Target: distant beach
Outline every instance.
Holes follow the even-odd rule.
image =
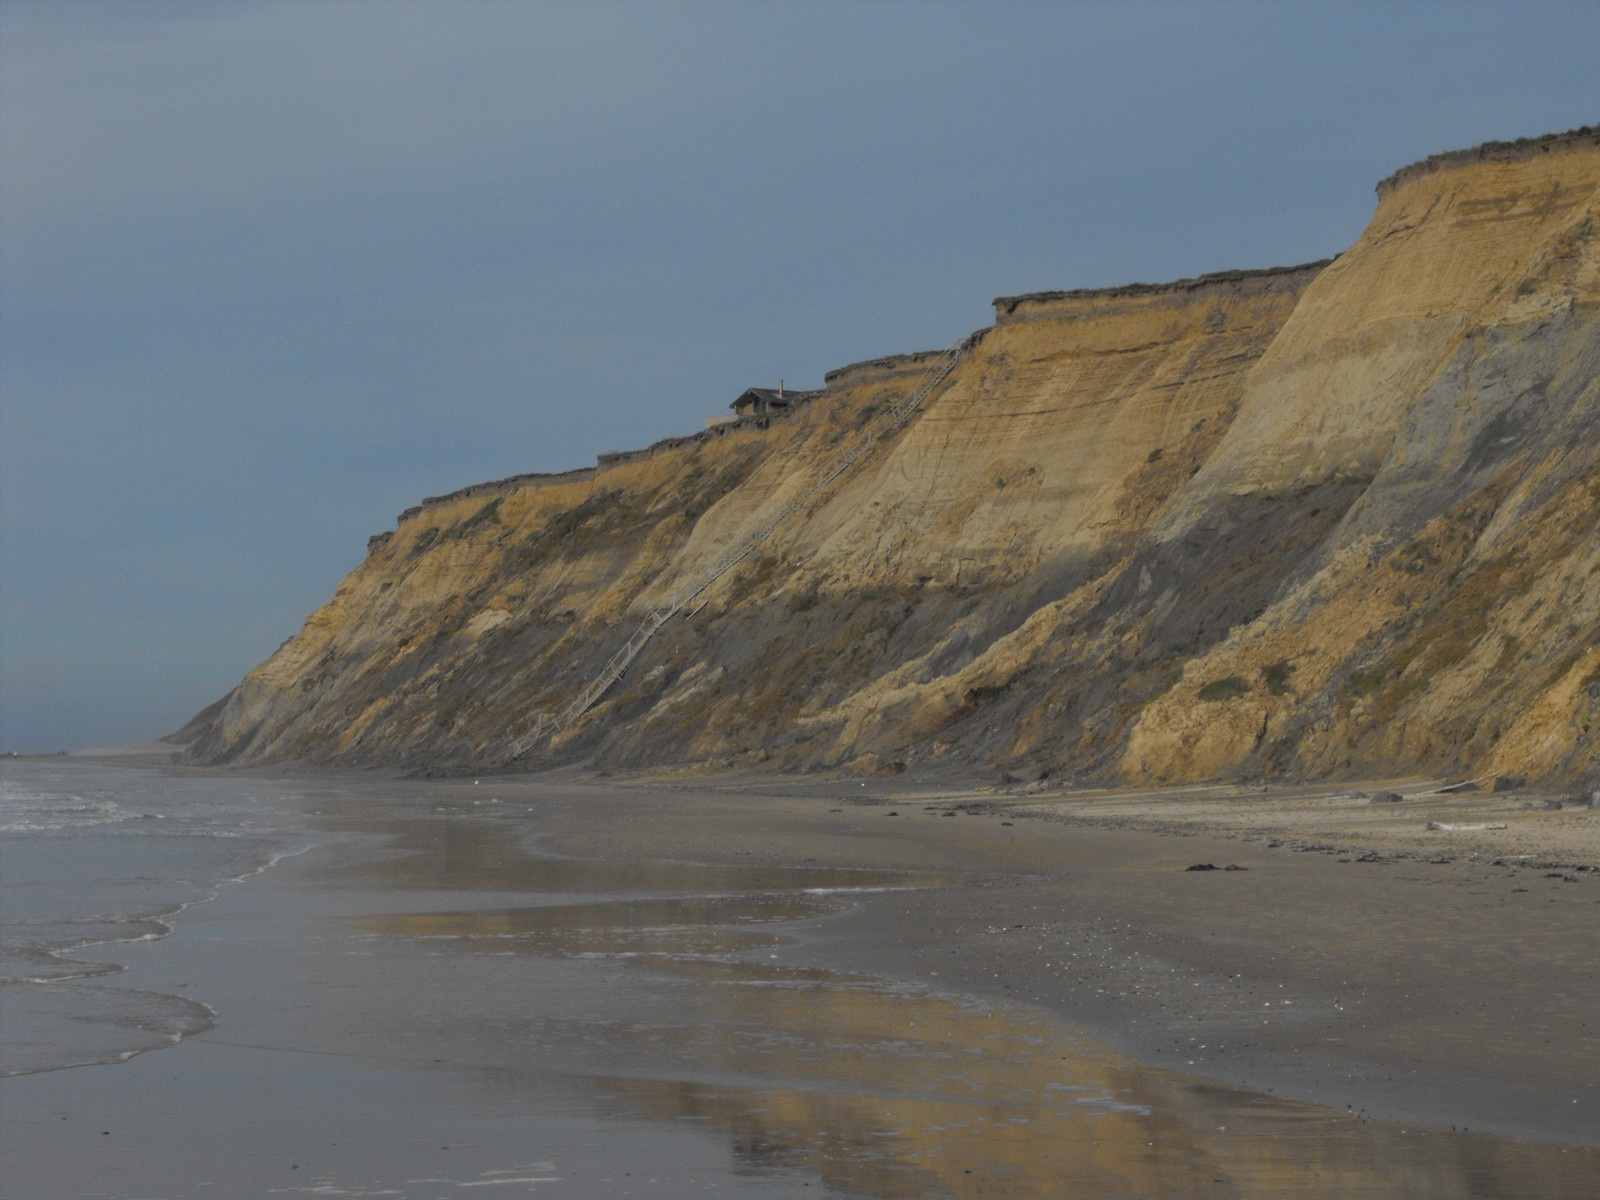
[[[171,933],[139,944],[108,942],[70,956],[123,969],[82,984],[204,1005],[211,1022],[118,1064],[23,1074],[0,1081],[0,1193],[9,1198],[341,1194],[604,1196],[1590,1196],[1600,1180],[1600,1048],[1595,1020],[1599,815],[1519,794],[1438,796],[1424,782],[1389,781],[1398,804],[1327,790],[1194,789],[1183,795],[965,788],[922,781],[546,777],[410,780],[363,772],[206,772],[77,759],[69,765],[135,789],[169,781],[214,839],[225,815],[271,841],[263,863],[167,918]]]

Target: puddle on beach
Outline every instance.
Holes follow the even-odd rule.
[[[1375,1122],[1143,1067],[1084,1037],[1070,1025],[1038,1010],[793,963],[796,937],[853,902],[846,888],[937,887],[939,880],[902,873],[586,861],[527,856],[488,829],[457,826],[454,832],[409,830],[400,842],[410,853],[362,869],[371,884],[539,893],[540,903],[352,918],[344,923],[367,937],[410,939],[418,952],[462,963],[463,954],[501,983],[466,995],[431,1028],[415,1003],[392,1015],[470,1076],[469,1086],[486,1102],[516,1106],[549,1089],[552,1077],[588,1096],[597,1116],[696,1130],[728,1144],[738,1173],[803,1174],[845,1197],[1327,1196],[1580,1196],[1600,1177],[1600,1152]],[[467,1024],[495,1029],[492,1062],[477,1048]],[[548,970],[563,972],[561,987],[521,984]]]

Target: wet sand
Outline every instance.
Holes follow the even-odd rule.
[[[4,1080],[4,1196],[407,1195],[701,1196],[1589,1196],[1600,1183],[1600,1064],[1595,1013],[1599,881],[1586,858],[1600,814],[1548,814],[1569,826],[1532,859],[1430,844],[1413,819],[1329,798],[1219,794],[1163,806],[1136,794],[1000,794],[878,782],[585,779],[414,781],[310,772],[306,818],[321,846],[229,891],[130,964],[127,984],[190,994],[218,1010],[215,1030],[125,1064]]]
[[[570,853],[622,856],[648,846],[665,856],[712,861],[804,862],[978,872],[990,882],[865,900],[805,945],[816,960],[1041,1005],[1141,1061],[1369,1116],[1595,1146],[1600,1135],[1600,811],[1545,808],[1548,797],[1518,794],[1436,796],[1429,781],[1388,781],[1360,788],[1192,789],[1184,792],[961,790],[897,781],[734,781],[715,791],[687,783],[669,808],[640,797],[623,822],[564,830],[544,844]],[[1428,831],[1427,824],[1507,825],[1507,830]],[[1362,794],[1393,788],[1408,800],[1375,806]]]

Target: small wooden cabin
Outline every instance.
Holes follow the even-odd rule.
[[[730,405],[737,417],[765,416],[783,412],[794,403],[815,396],[818,392],[786,390],[781,380],[777,389],[755,387],[749,388]]]
[[[739,417],[767,415],[787,408],[790,402],[788,395],[782,388],[776,389],[752,387],[743,392],[730,406]]]

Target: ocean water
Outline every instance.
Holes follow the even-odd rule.
[[[204,1001],[181,994],[122,986],[118,977],[146,945],[167,937],[186,913],[215,899],[220,891],[313,844],[287,815],[283,783],[187,776],[63,759],[0,759],[0,1075],[17,1075],[76,1066],[119,1062],[210,1028],[216,1015]]]

